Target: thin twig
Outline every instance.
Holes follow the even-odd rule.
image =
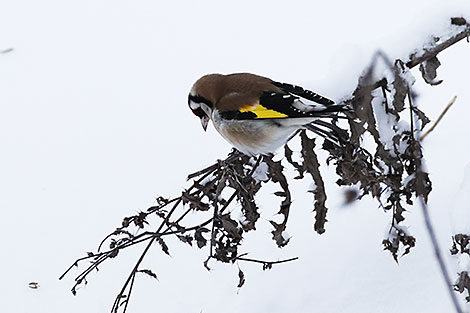
[[[102,255],[95,261],[85,270],[79,275],[75,278],[75,282],[76,282],[72,289],[72,291],[75,290],[76,287],[81,284],[83,280],[86,280],[86,276],[96,268],[98,268],[99,265],[108,258],[108,255]]]
[[[117,250],[121,250],[145,241],[157,236],[164,235],[170,228],[169,226],[166,231],[161,234],[157,232],[145,232],[133,237],[126,242],[114,248],[104,252],[100,252],[77,259],[59,278],[60,280],[73,268],[83,261],[94,257],[95,259],[90,266],[77,276],[76,281],[79,282],[85,278],[91,271],[107,259],[110,255],[112,253]],[[187,191],[189,193],[214,171],[211,166],[197,176],[205,174],[197,180]],[[176,201],[181,202],[182,196],[167,201],[157,208],[161,209],[170,204]],[[99,245],[98,250],[99,251],[105,241],[114,235],[119,231],[122,231],[122,227],[118,229],[104,238]],[[177,219],[176,223],[182,220],[192,209],[188,209],[184,214]],[[239,154],[235,154],[228,157],[225,161],[231,160],[235,157],[239,157]],[[155,210],[150,210],[144,214],[146,216],[155,212]],[[171,232],[175,234],[183,231]],[[77,282],[74,287],[78,286]],[[132,222],[132,218],[128,221]]]
[[[78,264],[78,263],[84,260],[86,260],[94,257],[98,255],[91,255],[89,256],[83,257],[78,259],[71,265],[69,267],[59,278],[59,280],[62,280],[67,273],[73,268],[79,265]]]
[[[215,234],[214,236],[215,230],[215,225],[218,218],[218,199],[222,191],[222,190],[225,186],[226,182],[226,177],[224,172],[222,175],[221,173],[221,177],[218,177],[219,183],[214,199],[213,208],[214,212],[213,213],[211,234],[210,247],[210,251],[209,256],[212,257],[213,255],[213,247],[215,244]]]
[[[131,281],[132,279],[132,285],[134,283],[133,277],[135,277],[135,275],[138,269],[146,254],[155,240],[156,238],[157,237],[153,237],[149,242],[148,244],[139,258],[127,279],[117,297],[111,310],[112,313],[116,313],[119,308],[120,300],[123,296],[127,287]],[[128,304],[129,300],[129,298],[127,295],[126,300]],[[125,313],[125,309],[127,308],[127,303],[126,306],[123,312],[124,313]],[[131,284],[130,288],[132,288]]]
[[[188,175],[187,178],[187,180],[189,180],[200,175],[208,172],[212,172],[219,167],[219,162],[216,163],[206,168],[196,172]],[[235,153],[226,158],[223,162],[229,163],[235,160],[241,156],[242,155],[241,152],[237,151],[235,151]]]
[[[439,116],[436,121],[431,128],[430,128],[421,136],[419,140],[422,142],[427,135],[432,132],[437,125],[448,111],[452,105],[453,105],[456,100],[457,96],[454,96],[453,98],[443,111]]]
[[[127,296],[126,301],[123,312],[126,312],[132,292],[135,280],[135,279],[137,272],[135,272],[132,277],[132,280],[130,284],[129,290]]]
[[[293,258],[275,261],[266,261],[248,258],[240,257],[239,257],[234,260],[239,261],[245,261],[249,262],[260,263],[264,265],[272,265],[277,264],[284,263],[296,260],[299,258],[297,257],[293,257]]]
[[[189,180],[193,178],[201,175],[202,174],[209,172],[213,172],[218,167],[218,163],[216,163],[204,169],[188,175],[187,178],[187,180]]]
[[[263,156],[261,155],[257,158],[256,162],[248,175],[248,177],[252,177],[252,176],[260,164],[263,158]]]
[[[212,220],[211,236],[210,243],[209,253],[209,257],[212,257],[213,255],[213,247],[215,244],[215,225],[218,218],[218,207],[219,206],[215,205],[213,211],[214,209]]]

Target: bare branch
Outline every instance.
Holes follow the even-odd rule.
[[[409,61],[405,64],[410,69],[420,64],[425,61],[430,59],[434,57],[441,52],[454,44],[465,38],[467,38],[470,34],[470,25],[468,22],[462,31],[441,43],[430,49],[426,50],[419,56],[411,56]]]
[[[270,269],[271,269],[274,264],[279,264],[293,261],[298,260],[298,257],[295,257],[287,259],[275,261],[269,261],[254,259],[242,257],[239,257],[234,260],[236,261],[243,261],[250,262],[259,263],[263,265],[263,270]]]

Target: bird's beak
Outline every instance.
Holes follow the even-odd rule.
[[[209,122],[209,118],[208,116],[204,116],[200,118],[201,124],[205,132],[207,129],[207,127]]]

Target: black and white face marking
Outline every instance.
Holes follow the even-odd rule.
[[[191,92],[188,97],[188,101],[189,103],[192,102],[200,105],[201,104],[205,104],[209,107],[212,108],[213,104],[207,99],[199,95],[193,95]]]
[[[193,95],[190,93],[188,97],[188,104],[190,108],[195,115],[200,118],[201,124],[204,130],[206,130],[210,119],[210,115],[212,104],[210,101],[202,97],[197,95]]]
[[[199,117],[201,117],[205,114],[201,107],[200,103],[196,101],[197,99],[190,94],[188,97],[188,104],[190,108],[195,115]]]

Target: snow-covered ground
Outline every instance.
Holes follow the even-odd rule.
[[[211,128],[205,134],[187,106],[187,95],[194,80],[206,73],[252,72],[309,88],[337,100],[351,93],[375,49],[383,49],[391,58],[403,57],[429,40],[429,36],[445,32],[451,16],[470,16],[470,1],[396,1],[386,5],[376,1],[239,1],[228,3],[217,1],[41,1],[15,0],[0,3],[0,50],[15,49],[0,56],[0,235],[3,239],[0,266],[0,298],[1,312],[107,312],[140,250],[129,251],[102,267],[74,297],[71,293],[73,274],[59,282],[58,277],[77,258],[93,248],[128,215],[152,205],[156,195],[175,196],[185,185],[185,175],[225,156],[231,147]],[[287,247],[279,251],[271,239],[269,221],[278,208],[278,200],[266,194],[259,199],[265,221],[245,241],[251,257],[274,259],[298,256],[300,260],[277,266],[264,273],[259,265],[240,263],[248,282],[238,291],[237,266],[214,264],[210,273],[201,266],[207,252],[170,242],[170,258],[156,247],[144,263],[158,274],[159,282],[141,276],[137,281],[129,308],[130,312],[349,312],[453,312],[427,237],[419,208],[409,208],[406,222],[418,245],[397,265],[387,251],[382,251],[381,241],[390,218],[369,198],[343,208],[343,197],[334,184],[334,171],[323,166],[330,207],[326,233],[320,236],[313,231],[312,196],[304,192],[309,182],[295,182],[294,198],[288,229],[292,239]],[[438,236],[454,279],[458,264],[448,253],[453,230],[470,228],[468,209],[469,177],[463,185],[464,169],[470,165],[470,149],[468,137],[470,45],[462,41],[440,55],[439,77],[445,81],[435,88],[424,84],[415,69],[420,108],[434,121],[455,94],[458,100],[432,134],[424,142],[426,161],[433,184],[429,205]],[[39,289],[28,288],[29,282],[39,282]]]

